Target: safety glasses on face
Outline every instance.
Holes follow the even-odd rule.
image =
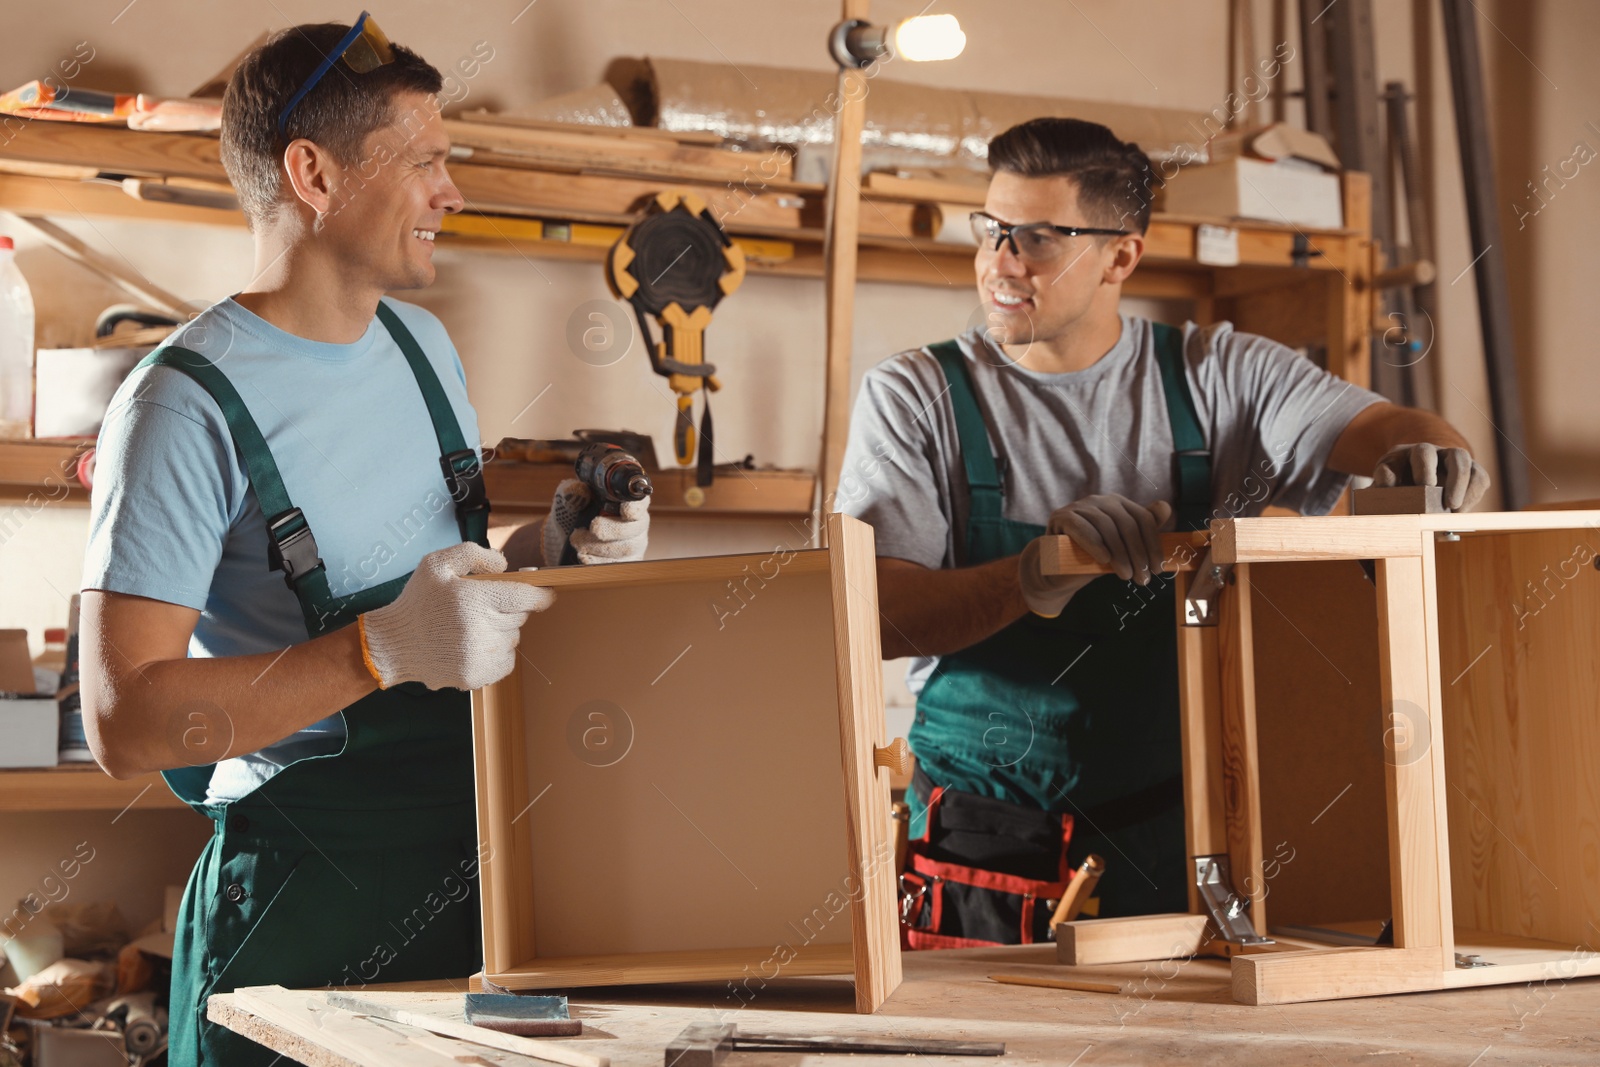
[[[1045,222],[1021,224],[1008,224],[982,211],[977,211],[970,214],[972,231],[981,249],[998,251],[1002,242],[1008,243],[1013,253],[1027,263],[1045,264],[1056,260],[1066,252],[1068,238],[1080,235],[1097,235],[1118,236],[1127,235],[1129,231],[1117,229],[1060,226]]]
[[[293,110],[341,58],[354,73],[364,74],[394,61],[394,53],[387,37],[367,12],[363,11],[354,25],[299,88],[278,116],[277,129],[280,136],[284,135],[287,121]]]

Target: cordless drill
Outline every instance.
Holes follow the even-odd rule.
[[[653,486],[640,461],[618,446],[607,443],[591,443],[581,451],[574,464],[576,477],[590,490],[590,503],[580,515],[577,529],[587,528],[595,517],[603,514],[613,516],[620,515],[622,502],[642,500],[653,493]],[[565,566],[580,562],[569,538],[560,562]]]

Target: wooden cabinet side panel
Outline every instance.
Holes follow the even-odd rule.
[[[1600,947],[1600,877],[1595,868],[1594,843],[1600,833],[1600,659],[1595,638],[1600,632],[1600,531],[1581,528],[1472,537],[1438,545],[1440,650],[1450,844],[1450,879],[1459,926],[1580,946]]]
[[[844,763],[850,875],[854,883],[851,899],[857,1011],[873,1013],[898,986],[902,978],[896,898],[896,876],[889,804],[889,770],[875,767],[875,747],[886,743],[882,687],[882,667],[873,533],[869,525],[837,513],[828,519],[842,759]]]
[[[506,970],[534,956],[531,896],[526,890],[531,878],[531,854],[526,834],[518,832],[516,819],[527,803],[526,774],[523,767],[522,672],[520,664],[505,679],[472,693],[479,837],[479,851],[485,971],[491,973]]]

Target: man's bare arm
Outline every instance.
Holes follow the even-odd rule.
[[[915,655],[945,655],[969,647],[1000,630],[1028,612],[1018,582],[1018,558],[1010,557],[967,568],[933,570],[910,561],[879,556],[877,566],[882,652],[885,660]]]
[[[278,652],[232,657],[187,659],[187,646],[199,613],[187,607],[129,595],[90,590],[83,594],[80,632],[84,726],[91,750],[102,767],[115,778],[206,763],[253,752],[285,738],[373,692],[378,685],[364,664],[357,628],[353,625]]]
[[[1328,466],[1342,473],[1369,477],[1381,458],[1393,448],[1407,443],[1431,443],[1441,447],[1460,448],[1472,452],[1469,443],[1451,424],[1435,413],[1386,403],[1376,403],[1364,409],[1354,417],[1336,441],[1329,455]]]

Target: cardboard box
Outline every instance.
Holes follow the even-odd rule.
[[[35,768],[56,766],[58,761],[59,712],[54,697],[0,693],[0,768]]]
[[[1340,175],[1295,162],[1270,162],[1242,157],[1218,163],[1185,167],[1166,181],[1164,210],[1171,214],[1260,220],[1314,229],[1341,229],[1343,225]]]

